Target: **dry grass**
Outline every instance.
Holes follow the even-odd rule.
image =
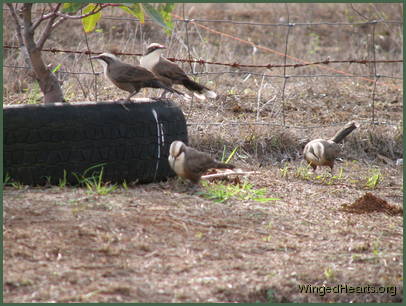
[[[120,188],[104,196],[88,192],[83,188],[32,188],[16,185],[4,189],[4,302],[217,302],[221,301],[252,302],[382,302],[403,300],[403,218],[382,213],[354,214],[342,210],[369,193],[397,207],[403,207],[402,167],[395,166],[395,161],[403,156],[403,98],[402,81],[382,78],[378,81],[374,105],[376,120],[391,125],[370,125],[373,84],[355,78],[289,78],[286,86],[284,107],[287,127],[282,127],[282,79],[226,73],[195,76],[198,80],[220,93],[217,100],[185,102],[173,97],[188,118],[191,145],[220,158],[225,146],[227,155],[238,145],[233,163],[244,169],[259,171],[246,179],[257,188],[266,188],[267,196],[282,199],[266,203],[235,199],[219,204],[187,192],[183,183],[174,178],[166,182]],[[327,59],[371,58],[371,26],[323,26],[293,27],[289,38],[288,54],[307,61],[315,61]],[[119,45],[122,52],[141,52],[149,42],[160,42],[168,46],[167,56],[188,58],[184,25],[177,22],[174,34],[168,37],[153,23],[142,25],[129,21],[104,20],[99,27],[104,31],[88,34],[90,49],[103,51]],[[403,20],[401,4],[354,4],[355,12],[349,4],[289,4],[290,22],[344,22],[365,21],[360,15],[373,19]],[[222,62],[257,63],[283,63],[282,57],[253,48],[189,24],[190,53],[193,57]],[[286,22],[286,6],[281,4],[186,4],[186,17],[272,23]],[[350,120],[364,122],[346,140],[333,178],[324,168],[317,174],[309,174],[301,157],[302,147],[310,138],[330,138],[342,123]],[[285,46],[286,28],[201,22],[212,28],[282,52]],[[4,68],[4,103],[40,103],[41,96],[26,71]],[[401,59],[403,42],[402,26],[390,24],[376,24],[376,59]],[[397,294],[305,294],[298,291],[299,284],[324,285],[397,286]],[[94,77],[61,75],[66,98],[70,103],[94,99]],[[66,23],[71,30],[59,29],[45,47],[86,50],[79,22]],[[72,72],[92,72],[87,56],[46,53],[44,57],[47,62]],[[99,100],[115,100],[125,95],[99,75],[97,79]],[[378,64],[378,74],[402,77],[402,64]],[[370,75],[370,65],[341,65],[330,66],[346,72]],[[13,25],[5,11],[4,43],[15,44]],[[322,67],[287,69],[286,74],[328,74]],[[18,52],[6,50],[4,64],[23,65]],[[195,65],[196,72],[216,72],[230,70],[221,66]],[[274,76],[283,74],[282,69],[273,69],[267,74]],[[376,185],[367,183],[378,172],[379,178]],[[154,96],[159,93],[150,90],[139,95]],[[257,119],[271,126],[251,124]],[[137,62],[133,57],[123,57],[127,62]],[[182,6],[178,5],[176,13],[182,16]],[[180,64],[189,72],[189,64]],[[257,69],[245,69],[252,72],[263,72]]]

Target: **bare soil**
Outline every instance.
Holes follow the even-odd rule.
[[[257,172],[239,180],[252,184],[254,189],[266,188],[266,196],[280,199],[267,202],[233,198],[221,204],[205,198],[198,193],[207,189],[202,186],[196,191],[177,178],[154,184],[121,186],[105,195],[80,187],[27,187],[14,182],[4,188],[3,205],[3,298],[6,303],[19,302],[403,302],[403,167],[396,163],[403,155],[403,79],[381,78],[377,83],[373,100],[374,83],[357,78],[289,78],[283,92],[283,78],[229,73],[240,72],[233,68],[226,73],[194,76],[201,82],[219,93],[219,99],[189,103],[173,98],[187,117],[191,145],[220,159],[224,148],[227,156],[237,145],[239,149],[231,161],[243,170]],[[326,59],[371,58],[371,26],[340,27],[321,25],[291,28],[288,53],[307,61],[317,61]],[[100,25],[101,31],[88,34],[90,49],[103,51],[112,46],[122,46],[121,52],[139,52],[152,40],[168,45],[167,56],[188,58],[184,23],[179,23],[170,37],[150,21],[134,27],[134,22],[105,19]],[[283,63],[282,57],[203,30],[190,22],[188,31],[191,57],[224,62],[257,63]],[[371,19],[403,20],[401,4],[321,4],[289,4],[291,22],[342,22],[365,21],[362,16]],[[287,22],[285,4],[186,4],[185,17],[273,23]],[[326,168],[314,174],[306,169],[301,154],[304,144],[314,138],[330,138],[342,124],[352,120],[362,122],[361,126],[347,137],[332,176]],[[265,27],[202,22],[205,26],[284,52],[287,27]],[[4,72],[4,104],[41,103],[41,96],[26,71],[7,68]],[[403,27],[389,24],[376,24],[376,59],[402,59]],[[94,99],[94,75],[60,75],[67,101],[71,103]],[[80,23],[71,22],[70,31],[60,28],[45,47],[86,49]],[[86,55],[45,54],[46,63],[62,64],[61,70],[92,72]],[[98,78],[98,100],[117,100],[125,95],[103,78]],[[358,293],[316,293],[315,288],[340,285],[365,288]],[[377,65],[378,74],[402,77],[402,64]],[[4,43],[17,44],[12,21],[5,11]],[[342,65],[333,68],[353,73],[370,75],[371,65]],[[329,74],[320,67],[287,69],[287,74]],[[16,52],[6,51],[4,64],[21,65],[21,59]],[[195,65],[196,72],[226,71],[223,66]],[[385,293],[367,293],[366,286],[385,289]],[[300,292],[300,285],[312,285],[313,293]],[[282,75],[282,68],[266,72],[273,76]],[[156,96],[157,92],[145,91],[139,95]],[[370,124],[372,111],[379,125]],[[380,179],[371,185],[371,178],[378,173]],[[179,3],[176,13],[182,15],[182,7]],[[286,126],[281,126],[284,110]],[[182,64],[185,70],[190,71],[189,64]],[[256,120],[270,125],[255,125]],[[261,69],[246,71],[262,73]],[[136,59],[122,57],[129,62]]]
[[[402,194],[401,169],[382,168],[384,180],[377,189],[369,190],[356,183],[352,171],[363,172],[366,167],[349,164],[344,166],[346,179],[330,185],[297,178],[293,169],[283,178],[276,167],[263,168],[248,180],[258,188],[266,187],[268,195],[282,200],[263,203],[252,201],[231,200],[225,203],[217,203],[189,193],[186,185],[174,178],[166,182],[122,188],[103,196],[89,192],[83,188],[4,188],[4,302],[11,302],[199,302],[251,302],[283,301],[300,302],[401,301],[403,272],[402,263],[403,217],[376,211],[361,214],[343,211],[343,205],[349,205],[368,192],[402,208]],[[397,294],[331,294],[321,295],[300,293],[298,286],[308,284],[315,286],[334,286],[338,284],[357,286],[397,286]]]

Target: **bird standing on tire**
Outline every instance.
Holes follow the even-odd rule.
[[[331,138],[327,140],[323,139],[317,139],[313,140],[306,144],[303,152],[304,158],[307,162],[313,169],[314,173],[318,166],[329,166],[331,170],[331,173],[333,173],[334,162],[341,150],[339,143],[355,129],[360,126],[354,122],[349,122]]]
[[[182,69],[176,64],[172,62],[161,56],[162,50],[166,48],[166,47],[157,43],[151,43],[147,48],[145,55],[141,57],[140,61],[140,65],[145,68],[151,71],[159,77],[167,86],[172,87],[172,85],[177,84],[182,85],[193,92],[196,97],[202,100],[206,100],[206,96],[210,98],[214,99],[218,96],[215,92],[200,84],[190,79]],[[162,94],[165,95],[166,91]]]
[[[215,160],[208,154],[203,152],[198,151],[192,148],[187,146],[181,141],[173,141],[170,147],[168,160],[171,167],[179,177],[190,180],[193,184],[198,184],[203,173],[212,168],[216,169],[232,169],[236,167],[231,164],[222,163]]]
[[[123,90],[129,92],[127,99],[128,100],[139,92],[141,88],[161,88],[176,94],[186,97],[184,94],[166,85],[161,81],[150,71],[138,65],[134,66],[120,61],[115,55],[108,53],[103,53],[97,56],[91,57],[91,59],[97,59],[103,66],[105,75],[114,85]]]

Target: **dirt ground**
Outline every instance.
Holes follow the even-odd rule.
[[[342,211],[344,205],[349,205],[369,192],[399,207],[403,207],[401,168],[386,167],[381,169],[384,180],[375,190],[368,190],[358,183],[347,183],[355,180],[353,170],[359,175],[366,169],[363,165],[345,162],[344,179],[330,185],[313,180],[307,181],[296,176],[293,168],[282,178],[279,168],[271,167],[258,169],[261,174],[253,174],[249,181],[259,188],[267,187],[267,195],[281,200],[262,203],[256,201],[230,200],[225,203],[217,203],[187,191],[187,185],[175,178],[166,182],[122,188],[103,196],[89,192],[83,188],[4,188],[4,302],[268,302],[362,302],[403,301],[403,217],[379,211],[361,214]],[[339,284],[354,286],[397,286],[396,294],[330,294],[299,293],[299,285],[334,286]]]
[[[374,83],[353,77],[290,77],[284,87],[281,68],[267,71],[270,77],[262,77],[263,70],[226,68],[212,65],[196,65],[194,78],[219,93],[218,99],[190,103],[173,98],[186,115],[191,145],[220,159],[224,148],[227,154],[239,147],[231,162],[243,170],[258,172],[240,179],[252,185],[253,190],[265,189],[265,196],[279,199],[265,202],[242,196],[220,203],[200,195],[214,185],[233,186],[233,182],[213,182],[194,192],[176,177],[160,183],[122,186],[104,195],[81,187],[27,187],[11,181],[3,190],[3,299],[5,303],[19,302],[403,302],[403,166],[395,163],[403,157],[403,63],[376,65],[381,76],[374,92]],[[267,52],[189,24],[190,51],[186,46],[184,23],[177,23],[173,36],[167,36],[159,27],[147,22],[142,27],[131,22],[104,19],[98,31],[88,35],[90,49],[103,52],[113,45],[123,46],[122,52],[139,52],[150,42],[161,42],[168,46],[165,55],[181,58],[191,57],[227,63],[283,63],[282,56]],[[309,61],[371,58],[372,31],[370,26],[324,26],[296,26],[291,29],[288,54]],[[403,20],[401,4],[324,4],[311,4],[305,9],[299,4],[289,4],[291,22],[351,22],[378,19]],[[186,4],[185,13],[188,18],[265,23],[286,23],[286,6],[282,4],[215,4]],[[301,153],[306,142],[314,138],[331,137],[340,126],[351,120],[362,122],[361,126],[347,137],[332,177],[325,168],[312,175],[305,167]],[[287,28],[199,21],[206,26],[284,53]],[[41,103],[42,94],[24,70],[4,68],[4,104]],[[376,59],[403,59],[403,27],[390,23],[377,23],[376,28]],[[64,75],[62,81],[66,100],[70,103],[93,100],[94,75]],[[86,50],[80,23],[71,22],[71,30],[52,37],[45,47]],[[48,64],[62,64],[61,71],[92,72],[87,55],[68,56],[64,54],[47,53],[44,58]],[[98,80],[99,101],[118,100],[124,94],[101,76]],[[358,75],[371,75],[371,65],[342,64],[328,67]],[[331,72],[320,66],[286,69],[288,75],[323,75]],[[12,21],[5,12],[4,42],[17,45]],[[323,293],[324,287],[359,286],[357,293]],[[24,64],[12,49],[5,52],[4,64],[20,66]],[[139,96],[156,96],[157,92],[143,91]],[[371,124],[372,103],[375,119],[380,125]],[[286,115],[286,127],[281,127],[282,114]],[[302,285],[308,285],[308,293],[300,291]],[[182,15],[182,6],[178,5],[176,13]],[[185,70],[190,71],[189,64],[180,64]],[[128,63],[137,59],[122,56]],[[371,293],[379,287],[384,293]],[[256,120],[270,125],[255,125]]]

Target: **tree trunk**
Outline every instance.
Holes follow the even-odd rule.
[[[54,74],[48,69],[42,59],[41,52],[34,40],[34,31],[32,28],[31,15],[32,7],[32,3],[24,3],[22,10],[22,15],[24,23],[23,32],[23,38],[25,46],[27,49],[30,58],[32,69],[34,70],[36,78],[42,91],[44,95],[44,103],[65,102],[64,96],[58,80]]]

